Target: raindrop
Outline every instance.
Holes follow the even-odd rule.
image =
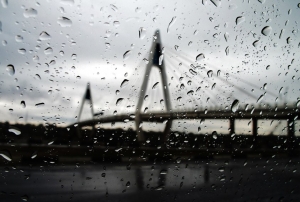
[[[259,46],[258,45],[259,40],[255,40],[252,45],[255,47]]]
[[[189,69],[189,72],[193,75],[197,75],[197,72],[192,69]]]
[[[217,132],[215,131],[212,132],[213,139],[217,139]]]
[[[159,56],[159,65],[162,65],[163,60],[164,56],[163,54]]]
[[[26,49],[22,48],[17,51],[21,54],[25,54],[26,53]]]
[[[187,95],[193,95],[195,93],[193,92],[195,91],[191,90],[187,92]]]
[[[159,83],[160,82],[157,82],[153,85],[152,89],[156,89],[156,88]]]
[[[26,195],[24,195],[20,198],[24,201],[28,201],[29,199],[30,198]]]
[[[8,161],[11,161],[12,159],[10,153],[6,151],[0,151],[0,156],[1,156]]]
[[[131,54],[131,51],[129,50],[127,51],[123,54],[123,58],[124,60],[128,59]]]
[[[182,97],[178,97],[177,100],[179,103],[181,101]]]
[[[229,46],[227,46],[225,50],[226,55],[228,56],[229,54]]]
[[[212,69],[211,71],[210,69],[207,73],[207,74],[209,78],[212,77],[213,73]]]
[[[130,81],[126,79],[124,79],[121,84],[120,87],[121,88],[125,87],[128,83]]]
[[[50,47],[49,47],[45,49],[44,52],[46,55],[51,54],[53,53],[53,49]]]
[[[262,95],[258,98],[257,103],[258,103],[264,98],[264,94]]]
[[[118,9],[115,5],[111,4],[110,5],[110,6],[112,10],[117,12],[118,10]]]
[[[211,0],[211,1],[216,7],[220,7],[221,5],[221,0]]]
[[[145,57],[143,60],[145,63],[146,64],[150,63],[149,62]]]
[[[229,33],[227,32],[225,32],[224,37],[226,42],[228,42],[229,37]]]
[[[124,99],[125,98],[119,98],[118,100],[117,98],[116,105],[117,106],[121,104],[121,103]]]
[[[231,111],[235,113],[237,111],[239,107],[239,100],[235,99],[232,104],[231,107]]]
[[[10,127],[8,131],[14,133],[16,135],[20,135],[21,133],[21,132],[18,128],[14,127]]]
[[[126,184],[126,187],[130,187],[130,182],[129,180]]]
[[[167,28],[167,32],[168,34],[171,27],[176,21],[176,16],[174,16],[171,20]]]
[[[219,69],[217,72],[217,76],[220,76],[221,71]]]
[[[72,60],[76,60],[77,56],[76,54],[72,54],[71,56]],[[54,61],[54,60],[53,59],[53,61]]]
[[[32,153],[31,158],[32,159],[36,158],[37,156],[37,152],[36,151]]]
[[[179,46],[177,45],[174,46],[174,47],[176,51],[178,50]]]
[[[33,55],[33,61],[35,62],[39,61],[39,56],[35,55],[34,57]]]
[[[259,1],[262,5],[263,4],[267,1],[265,0],[258,0],[258,3]]]
[[[36,10],[32,8],[28,8],[30,9],[25,9],[25,10],[23,14],[25,18],[36,17],[38,13],[37,10]]]
[[[164,169],[160,171],[160,175],[166,175],[167,174],[167,170]]]
[[[261,33],[266,36],[270,35],[271,31],[272,33],[272,28],[270,26],[266,26],[262,29]]]
[[[202,53],[198,55],[197,54],[196,61],[198,62],[205,58],[204,54]]]
[[[119,27],[120,26],[120,22],[118,21],[114,21],[113,24],[115,27]]]
[[[23,37],[20,35],[19,35],[15,36],[16,43],[17,42],[22,42],[23,41]]]
[[[184,83],[183,85],[182,83],[180,86],[180,89],[184,89],[185,87]]]
[[[60,17],[59,19],[58,17],[57,23],[62,27],[70,27],[72,25],[72,21],[68,18],[64,17]]]
[[[35,77],[36,79],[41,80],[41,78],[39,74],[36,74]]]
[[[115,94],[117,95],[121,92],[119,90],[116,90]]]
[[[13,65],[9,64],[9,66],[8,64],[6,70],[10,76],[13,76],[15,73],[15,69]]]
[[[42,103],[38,103],[34,105],[37,107],[41,107],[45,105],[43,102]]]
[[[24,100],[23,99],[20,103],[20,105],[24,108],[26,108],[26,104]]]
[[[214,84],[213,84],[211,89],[213,90],[215,88],[216,84],[215,82]]]
[[[44,31],[40,33],[39,38],[41,40],[47,40],[51,39],[51,36],[46,32]]]
[[[146,35],[146,29],[142,27],[139,29],[139,37],[140,39],[144,39]]]
[[[201,127],[199,125],[198,130],[199,133],[201,131]]]
[[[236,18],[236,25],[238,25],[244,22],[245,21],[245,17],[241,16],[240,16]]]
[[[267,84],[266,82],[263,86],[263,90],[266,90],[267,86]]]

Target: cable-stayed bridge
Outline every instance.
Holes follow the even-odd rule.
[[[179,60],[191,64],[185,71],[181,70],[186,77],[190,78],[186,85],[195,85],[195,90],[188,90],[186,86],[182,84],[179,86],[180,90],[187,93],[180,96],[176,97],[176,101],[184,100],[185,97],[189,97],[188,102],[194,106],[189,109],[172,108],[172,98],[167,74],[169,66],[167,66],[164,58],[166,54],[178,54],[171,49],[164,48],[161,41],[159,31],[156,31],[148,59],[144,59],[146,66],[145,73],[143,79],[140,78],[137,82],[141,83],[141,89],[139,90],[138,99],[135,110],[130,113],[120,113],[116,115],[103,115],[102,112],[94,113],[91,89],[88,83],[86,92],[83,98],[78,116],[78,122],[67,127],[77,126],[80,137],[80,127],[87,126],[92,126],[94,131],[96,125],[105,123],[130,122],[135,122],[137,138],[139,142],[145,141],[143,130],[142,123],[149,122],[164,123],[165,127],[161,141],[166,142],[170,135],[173,120],[224,119],[229,121],[229,134],[235,134],[235,124],[236,120],[245,119],[250,120],[252,127],[252,134],[255,138],[258,134],[258,120],[266,119],[271,120],[285,120],[288,137],[293,138],[295,135],[295,123],[299,118],[300,113],[299,108],[300,104],[299,100],[291,106],[287,104],[280,106],[265,104],[263,106],[258,104],[267,94],[273,97],[275,101],[282,98],[278,95],[265,89],[265,86],[261,87],[251,82],[237,77],[233,75],[229,75],[241,84],[249,86],[254,89],[265,91],[258,97],[254,95],[240,86],[227,79],[220,76],[220,70],[211,65],[205,76],[207,79],[198,79],[192,76],[199,74],[199,70],[205,69],[205,67],[194,65],[192,60],[181,54]],[[153,67],[157,67],[161,77],[163,99],[159,102],[164,103],[164,109],[159,111],[145,112],[147,108],[143,111],[143,106],[148,95],[146,94],[149,84],[150,73]],[[256,104],[251,105],[247,105],[242,109],[239,105],[239,100],[235,99],[229,107],[219,106],[220,96],[230,96],[232,92],[225,92],[222,84],[230,86],[242,96],[256,100]],[[89,102],[93,118],[89,120],[80,121],[85,100]],[[182,72],[173,67],[179,58],[175,57],[170,61],[170,68],[174,73],[175,78],[182,81]],[[208,106],[200,107],[204,105],[203,100],[212,103],[215,107]],[[204,54],[199,54],[196,58],[196,62],[205,58]],[[198,99],[189,98],[198,93]],[[155,88],[160,82],[156,82],[152,88]],[[216,72],[215,80],[209,80],[211,79]],[[216,93],[211,92],[213,89],[217,89]],[[123,98],[119,98],[117,103],[123,100]],[[128,79],[122,82],[128,82]],[[179,47],[175,46],[175,50]],[[179,63],[180,67],[183,64]],[[124,57],[129,53],[127,52]],[[199,101],[201,97],[202,101]]]

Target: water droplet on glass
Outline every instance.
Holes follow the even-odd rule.
[[[36,151],[32,153],[31,158],[32,159],[36,158],[37,156],[37,152]]]
[[[162,65],[163,60],[164,56],[163,54],[159,56],[159,65]]]
[[[14,133],[16,135],[20,135],[21,133],[21,132],[18,128],[14,127],[10,127],[8,131]]]
[[[130,81],[126,79],[124,79],[121,84],[120,87],[121,88],[125,87],[128,83]]]
[[[120,26],[120,22],[118,21],[114,21],[113,23],[114,27],[119,27]]]
[[[255,47],[259,46],[258,45],[259,40],[256,40],[253,42],[253,46]]]
[[[15,36],[16,43],[17,42],[22,42],[23,41],[23,37],[20,35],[19,35]]]
[[[51,39],[50,33],[49,35],[48,33],[44,31],[40,33],[39,38],[41,40],[47,40]]]
[[[118,11],[118,9],[115,5],[111,4],[110,5],[111,9],[116,12]]]
[[[23,14],[25,18],[36,17],[38,13],[37,10],[36,10],[32,8],[28,8],[30,9],[25,9],[25,10]]]
[[[127,51],[123,54],[123,58],[124,60],[128,59],[131,54],[131,51],[129,50]]]
[[[207,74],[209,78],[212,77],[213,73],[212,69],[211,71],[210,69],[207,73]]]
[[[45,49],[44,52],[46,55],[51,54],[53,53],[53,49],[50,47],[49,47]]]
[[[24,100],[22,100],[20,104],[23,108],[26,108],[26,104]]]
[[[217,76],[220,76],[221,71],[219,69],[217,72]]]
[[[119,98],[118,100],[117,98],[116,105],[117,106],[121,104],[121,103],[124,99],[125,98]]]
[[[202,53],[198,55],[197,54],[196,61],[198,62],[204,59],[205,57],[203,53]]]
[[[193,92],[195,91],[191,90],[187,92],[187,95],[193,95],[195,93]]]
[[[60,17],[59,19],[58,17],[57,23],[62,27],[70,27],[72,25],[72,21],[68,18],[64,17]]]
[[[20,198],[24,201],[28,201],[29,199],[30,198],[26,195],[24,195]]]
[[[245,21],[245,17],[241,16],[240,16],[236,18],[236,25],[238,25],[244,22]]]
[[[257,103],[258,103],[264,98],[264,94],[262,95],[258,98]]]
[[[160,171],[160,175],[166,175],[167,174],[167,170],[164,169]]]
[[[39,60],[39,56],[35,55],[34,57],[33,55],[33,60],[34,62],[38,62]]]
[[[130,187],[130,182],[129,180],[126,184],[126,187]]]
[[[36,79],[41,80],[41,78],[39,74],[36,74],[35,77]]]
[[[153,85],[152,89],[156,89],[156,88],[159,83],[160,82],[157,82]]]
[[[213,139],[217,139],[217,132],[215,131],[212,132]]]
[[[211,0],[211,1],[216,7],[220,7],[221,5],[221,0]]]
[[[239,107],[239,100],[235,99],[232,104],[231,107],[231,111],[235,113],[237,111]]]
[[[140,39],[144,39],[146,35],[146,29],[142,27],[139,29],[139,37]]]
[[[228,42],[229,37],[229,33],[227,32],[225,32],[224,37],[226,42]]]
[[[227,46],[225,50],[226,55],[228,56],[229,54],[229,46]]]
[[[179,103],[181,101],[182,97],[178,97],[177,100]]]
[[[167,33],[169,33],[170,29],[173,24],[175,24],[176,20],[176,16],[174,16],[171,20],[167,28]]]
[[[146,64],[150,63],[149,62],[145,57],[143,60],[145,63]]]
[[[10,153],[7,151],[0,151],[0,156],[1,156],[8,161],[11,161],[12,159]]]
[[[267,1],[265,0],[259,0],[257,1],[263,4]]]
[[[193,75],[197,75],[197,72],[192,69],[189,69],[189,72]]]
[[[272,28],[270,26],[266,26],[262,29],[261,33],[266,36],[270,35],[271,31],[272,33]]]
[[[26,53],[26,49],[22,48],[17,51],[21,54],[25,54]]]
[[[42,103],[38,103],[34,105],[37,107],[41,107],[45,105],[43,102]]]
[[[13,65],[9,64],[9,66],[8,64],[6,70],[10,76],[13,76],[15,73],[15,69]]]

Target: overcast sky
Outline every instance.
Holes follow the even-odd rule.
[[[239,99],[241,106],[247,104],[257,106],[266,103],[275,105],[276,97],[278,106],[285,102],[295,105],[300,96],[299,89],[299,26],[298,21],[300,9],[296,1],[249,0],[245,1],[200,1],[87,1],[67,0],[47,1],[1,0],[0,11],[0,73],[1,77],[0,90],[1,121],[67,124],[76,122],[76,118],[87,83],[90,82],[95,112],[104,111],[104,115],[112,115],[116,110],[118,114],[135,112],[146,64],[145,59],[149,59],[149,52],[156,30],[160,30],[161,39],[164,50],[164,61],[167,69],[169,87],[171,94],[172,106],[174,110],[202,109],[216,107],[226,109],[235,99]],[[148,98],[142,106],[150,111],[164,110],[164,103],[159,101],[163,99],[160,77],[157,67],[152,70],[147,91]],[[121,88],[120,86],[124,79],[128,79],[128,84]],[[123,102],[116,106],[116,100],[124,97]],[[130,50],[131,54],[124,59],[124,53]],[[206,73],[213,70],[213,74],[210,79]],[[258,98],[265,93],[263,100],[257,103]],[[156,82],[160,82],[156,89],[151,89]],[[196,59],[200,53],[204,55],[203,59]],[[83,118],[89,118],[85,109]],[[198,123],[190,124],[198,129]],[[186,94],[193,89],[194,95]],[[25,101],[26,107],[22,106],[21,101]],[[222,127],[227,131],[227,123]],[[38,102],[45,104],[37,107]],[[10,65],[14,65],[14,74]],[[197,74],[191,73],[190,69],[194,70]],[[141,38],[138,32],[142,30]],[[221,74],[216,76],[219,69]]]

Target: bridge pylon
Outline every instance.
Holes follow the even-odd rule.
[[[92,96],[90,88],[90,83],[88,83],[87,86],[85,93],[82,100],[79,112],[77,118],[77,125],[78,123],[77,130],[78,136],[81,140],[83,138],[81,134],[80,121],[80,120],[82,113],[83,107],[85,102],[88,101],[89,103],[92,116],[92,119],[94,119],[94,114],[93,103]],[[92,125],[92,133],[90,138],[92,139],[93,136],[95,131],[95,127],[93,123]]]
[[[163,48],[161,41],[159,30],[156,30],[154,34],[155,38],[152,44],[148,60],[149,62],[146,67],[146,69],[144,77],[139,96],[136,112],[135,120],[136,124],[137,138],[139,142],[145,141],[145,137],[143,133],[141,125],[142,121],[141,117],[142,111],[142,107],[147,88],[150,75],[151,71],[153,67],[157,67],[160,71],[161,78],[163,87],[163,92],[166,109],[169,113],[171,109],[171,103],[168,85],[167,78],[167,74],[163,57],[163,52],[162,48]],[[164,131],[163,135],[164,136],[160,138],[162,142],[166,142],[171,129],[172,124],[172,120],[171,119],[167,121]]]

